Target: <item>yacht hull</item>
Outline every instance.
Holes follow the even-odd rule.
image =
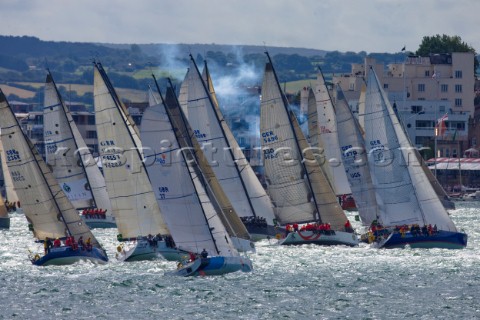
[[[259,226],[251,224],[245,224],[247,230],[252,238],[253,241],[259,241],[265,239],[280,238],[284,233],[285,235],[285,230],[284,228],[276,227],[271,225],[263,226]]]
[[[173,275],[182,276],[206,276],[221,275],[238,271],[247,272],[251,272],[253,269],[252,263],[250,259],[243,257],[230,256],[226,257],[222,256],[217,256],[215,257],[201,258],[184,265],[179,264],[179,269],[172,273]]]
[[[424,248],[428,249],[433,248],[458,249],[462,249],[466,247],[468,239],[468,237],[465,233],[445,231],[439,231],[435,234],[431,235],[419,235],[415,236],[408,232],[403,236],[399,233],[393,233],[385,240],[377,244],[379,248],[403,248],[407,245],[412,248]]]
[[[36,256],[32,259],[32,263],[37,266],[60,265],[67,265],[75,263],[81,261],[90,261],[97,264],[104,264],[108,262],[108,258],[105,252],[98,248],[94,247],[89,250],[84,249],[80,247],[75,250],[70,247],[63,246],[56,248],[51,248],[49,252],[45,256],[41,257]]]
[[[159,259],[165,259],[169,261],[178,261],[183,259],[189,254],[186,252],[175,248],[167,247],[165,241],[158,241],[156,245],[152,245],[152,244],[145,240],[141,240],[136,242],[132,248],[125,250],[120,246],[117,249],[117,259],[121,261],[137,261]]]
[[[338,245],[357,246],[359,243],[358,237],[353,233],[349,233],[341,231],[336,231],[329,234],[322,233],[314,231],[296,231],[288,234],[284,239],[280,240],[279,245],[301,245],[306,244],[329,245]]]
[[[81,216],[83,220],[91,229],[96,228],[116,228],[117,226],[115,220],[116,219],[112,216],[98,217],[81,215]]]

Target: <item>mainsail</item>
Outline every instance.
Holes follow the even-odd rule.
[[[255,216],[264,218],[269,225],[273,225],[275,217],[271,200],[256,175],[246,158],[242,150],[226,122],[220,109],[208,68],[205,61],[205,67],[202,74],[203,81],[204,80],[211,97],[211,104],[207,104],[206,107],[213,107],[216,113],[217,117],[213,119],[212,124],[220,124],[223,134],[223,141],[226,146],[232,153],[226,152],[225,157],[221,158],[223,166],[228,166],[229,160],[235,165],[237,170],[231,170],[232,177],[238,177],[240,184],[236,186],[239,188],[238,192],[242,192],[247,197],[243,201],[243,205],[249,205],[251,209],[251,213]],[[236,210],[242,216],[248,216],[247,209],[243,213]],[[220,166],[213,168],[221,171]]]
[[[177,104],[176,110],[169,108],[171,112],[167,113],[165,105],[163,103],[149,107],[144,114],[142,120],[142,142],[154,152],[145,156],[146,161],[149,165],[147,169],[155,190],[155,194],[178,248],[191,252],[199,253],[204,249],[214,255],[238,255],[204,187],[201,171],[196,162],[194,152],[189,146],[189,137],[188,132],[175,126],[182,121],[179,118],[181,110]],[[178,118],[174,122],[173,117]]]
[[[222,222],[230,236],[247,240],[251,238],[245,226],[240,219],[233,206],[222,187],[214,172],[193,131],[184,113],[180,111],[181,108],[171,85],[167,89],[165,100],[165,104],[168,109],[171,119],[174,123],[174,127],[182,133],[181,136],[190,139],[183,139],[179,140],[183,148],[191,148],[194,152],[195,158],[202,172],[202,176],[205,180],[204,187],[211,198],[216,200],[212,202],[216,208]]]
[[[33,145],[23,133],[16,118],[3,93],[0,90],[0,117],[1,137],[5,151],[7,164],[17,193],[22,201],[22,207],[29,222],[33,225],[34,235],[40,240],[44,240],[48,237],[53,238],[69,236],[74,236],[77,240],[81,235],[85,239],[91,238],[92,246],[101,247],[86,224],[82,220],[55,179],[52,172],[45,163]]]
[[[316,99],[316,105],[313,109],[309,103],[308,117],[309,125],[311,144],[313,148],[320,148],[324,150],[325,161],[322,160],[322,168],[326,174],[334,190],[337,195],[350,194],[351,192],[345,172],[343,164],[341,161],[341,155],[338,146],[337,128],[335,118],[336,117],[333,102],[322,72],[320,71],[317,77],[316,87],[314,95]],[[314,128],[314,120],[317,126]]]
[[[339,145],[346,173],[350,186],[359,214],[364,225],[370,226],[372,222],[378,218],[378,209],[375,190],[372,181],[370,173],[365,145],[361,129],[349,106],[346,101],[340,86],[336,86],[336,114],[337,130]]]
[[[245,183],[240,175],[239,169],[236,163],[233,153],[232,147],[226,137],[225,129],[226,125],[219,109],[215,107],[215,103],[210,94],[192,57],[188,87],[188,101],[187,105],[189,122],[199,143],[204,147],[205,152],[209,158],[211,166],[222,187],[222,188],[240,217],[250,216],[254,216],[255,212],[247,193]]]
[[[430,182],[424,172],[403,129],[372,68],[370,68],[368,76],[365,104],[365,139],[373,183],[380,200],[380,219],[384,225],[391,226],[404,224],[435,225],[441,230],[457,231],[455,227],[434,191]]]
[[[94,98],[96,122],[100,151],[107,190],[110,198],[118,229],[124,240],[143,236],[161,234],[170,234],[161,214],[152,189],[141,154],[140,140],[137,131],[121,103],[102,66],[96,62],[94,70]]]
[[[268,191],[276,207],[276,214],[281,223],[300,223],[316,221],[331,224],[333,229],[342,228],[347,218],[336,200],[335,195],[307,143],[306,139],[300,129],[294,115],[288,109],[288,104],[281,90],[270,60],[266,65],[262,87],[261,114],[260,120],[265,172],[268,185]]]
[[[8,169],[6,161],[6,155],[2,143],[0,139],[0,148],[1,166],[3,173],[4,184],[6,197],[6,201],[18,203],[19,199],[16,192],[15,191],[13,183],[12,178]]]
[[[77,127],[70,112],[66,107],[62,99],[51,74],[48,73],[45,84],[44,111],[44,132],[46,155],[46,162],[52,169],[55,177],[76,209],[80,209],[94,207],[106,210],[109,215],[112,211],[110,202],[106,188],[104,179],[95,161]]]

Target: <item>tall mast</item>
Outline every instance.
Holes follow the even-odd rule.
[[[14,120],[16,125],[21,133],[33,156],[36,165],[38,170],[42,173],[41,176],[44,181],[51,196],[57,210],[62,218],[62,221],[66,228],[69,235],[72,234],[70,230],[69,225],[65,221],[65,217],[64,219],[63,213],[58,204],[56,199],[56,195],[53,192],[40,166],[39,161],[40,156],[36,150],[36,148],[21,129],[20,125],[5,96],[0,88],[0,102],[6,101],[9,110]]]
[[[180,140],[178,136],[180,132],[177,129],[174,122],[172,118],[171,110],[167,106],[164,99],[157,81],[155,76],[152,74],[157,91],[161,99],[161,102],[165,108],[167,116],[175,134],[178,143],[182,149],[181,153],[185,164],[188,166],[187,161],[185,154],[182,150],[188,150],[192,158],[195,159],[195,156],[191,153],[191,149],[190,149],[180,145]],[[209,224],[204,209],[202,205],[200,205],[206,223],[209,227],[209,232],[214,244],[218,255],[219,251],[216,241]],[[198,191],[193,179],[192,175],[189,169],[190,177],[193,186],[195,190],[196,196],[199,202],[201,202],[198,196]],[[200,179],[201,176],[198,171],[198,165],[193,168],[197,173],[197,177]],[[183,112],[180,108],[176,107],[180,113],[183,119]],[[170,84],[171,85],[170,79],[168,79]]]
[[[295,117],[294,112],[288,109],[288,101],[281,88],[270,56],[267,50],[265,53],[272,68],[272,71],[274,75],[278,89],[281,95],[286,113],[289,115],[288,120],[295,139],[295,143],[297,147],[298,154],[303,157],[303,153],[298,142],[298,138],[295,131],[291,118]],[[309,187],[312,192],[312,197],[314,201],[316,211],[318,218],[317,218],[319,223],[323,223],[319,212],[318,211],[319,206],[316,197],[315,192],[313,192],[313,188],[310,180],[309,173],[303,161],[301,161],[301,164],[305,173]]]
[[[213,102],[210,92],[202,78],[198,68],[191,54],[190,55],[191,60],[195,67],[196,71],[198,75],[202,80],[202,84],[204,89],[207,94],[210,103],[214,109],[214,110],[215,117],[219,126],[225,141],[228,147],[228,151],[231,157],[234,162],[234,166],[235,168],[243,189],[245,193],[251,211],[255,217],[257,216],[244,181],[244,180],[238,167],[238,164],[232,150],[232,148],[227,138],[226,139],[226,134],[222,124],[222,122],[225,122],[225,119],[220,119],[219,117],[218,110],[215,110],[215,108],[220,108],[217,104]],[[207,74],[209,74],[207,64],[205,60],[205,68],[207,68]]]
[[[73,139],[73,141],[76,147],[76,150],[79,150],[78,145],[74,137],[73,131],[70,124],[70,119],[67,118],[64,102],[58,90],[58,89],[49,69],[47,68],[48,75],[47,78],[47,83],[49,79],[52,83],[56,93],[57,97],[60,102],[60,104],[59,108],[61,108],[64,110],[61,113],[64,118],[66,118],[68,124],[68,128]],[[81,166],[87,181],[88,185],[90,186],[90,183],[88,175],[86,174],[86,170],[83,161],[82,156],[79,152],[79,162]],[[94,193],[93,194],[92,189],[93,188],[89,187],[89,191],[92,197],[95,207],[97,207],[97,204]],[[73,121],[73,117],[71,120]]]

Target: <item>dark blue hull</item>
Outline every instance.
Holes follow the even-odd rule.
[[[79,261],[90,261],[94,263],[98,263],[102,264],[108,262],[108,257],[104,251],[94,247],[89,250],[83,250],[80,248],[74,250],[70,247],[63,246],[56,248],[51,248],[49,252],[41,258],[37,255],[32,259],[32,263],[37,266],[56,265],[66,265],[75,263]]]
[[[202,258],[189,263],[184,266],[179,263],[179,269],[172,274],[182,276],[204,276],[221,275],[237,271],[250,272],[253,270],[252,262],[248,258],[233,256],[224,257],[222,256],[218,256],[214,257]]]
[[[435,248],[458,249],[466,248],[468,237],[465,233],[445,231],[439,231],[432,235],[413,235],[409,232],[403,236],[399,233],[393,233],[384,241],[380,241],[380,248],[403,248],[408,245],[412,248]]]
[[[0,217],[0,229],[9,229],[10,227],[10,218],[8,217]]]
[[[284,233],[285,235],[285,228],[277,227],[275,227],[271,225],[260,226],[255,224],[250,224],[246,223],[245,226],[248,232],[251,236],[253,241],[258,241],[264,239],[271,239],[275,238],[279,239]]]

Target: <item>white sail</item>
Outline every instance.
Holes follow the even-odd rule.
[[[366,91],[366,87],[365,83],[363,83],[361,89],[358,105],[358,121],[361,129],[363,130],[364,128],[365,104]]]
[[[6,197],[6,201],[18,203],[19,199],[16,192],[15,192],[13,183],[12,178],[8,169],[6,161],[6,157],[3,146],[3,145],[0,139],[0,149],[1,165],[3,172],[4,184]]]
[[[169,233],[160,211],[142,160],[138,136],[123,107],[119,106],[119,100],[102,67],[96,63],[94,70],[94,98],[97,132],[104,175],[106,184],[117,226],[120,233],[124,239],[157,234],[165,234]]]
[[[229,199],[225,193],[212,168],[198,141],[195,137],[194,132],[184,114],[180,109],[179,104],[172,87],[168,87],[166,92],[165,101],[169,111],[172,115],[172,119],[175,123],[175,129],[181,131],[183,136],[193,137],[184,143],[183,147],[193,148],[195,153],[196,159],[208,186],[207,191],[210,197],[215,199],[214,204],[216,206],[223,224],[227,230],[228,234],[232,237],[247,240],[251,238],[245,226],[237,214]],[[250,251],[250,241],[244,241],[245,246],[247,244]],[[235,247],[240,250],[240,246]]]
[[[261,113],[260,122],[262,148],[264,153],[264,164],[268,187],[268,191],[271,196],[277,211],[276,215],[282,223],[298,223],[316,221],[332,224],[332,228],[342,227],[347,218],[336,201],[335,195],[329,185],[319,165],[313,156],[293,114],[289,115],[287,103],[280,89],[271,63],[267,63],[262,86]],[[303,159],[302,151],[305,152],[305,165],[301,163]]]
[[[94,207],[106,210],[108,215],[112,212],[110,202],[103,177],[95,161],[77,127],[69,111],[65,106],[59,94],[54,81],[50,73],[47,76],[45,85],[44,106],[44,131],[46,155],[46,162],[50,165],[57,180],[76,209],[80,209]]]
[[[223,189],[236,211],[240,217],[255,216],[254,211],[246,192],[244,183],[241,177],[233,155],[233,150],[226,139],[224,131],[225,126],[219,125],[224,119],[219,117],[219,111],[216,111],[211,98],[196,66],[193,61],[189,70],[192,70],[188,87],[188,101],[187,105],[189,122],[199,143],[204,146],[204,151],[207,155],[211,166]]]
[[[232,255],[237,254],[225,229],[201,182],[199,174],[199,169],[193,159],[192,150],[182,151],[169,117],[163,104],[159,104],[148,108],[143,116],[141,131],[143,144],[155,151],[146,155],[147,169],[155,191],[156,198],[178,248],[191,252],[199,253],[205,248],[210,254]],[[181,134],[182,130],[176,130],[177,135]]]
[[[89,184],[77,151],[77,146],[73,137],[72,131],[65,115],[63,104],[59,97],[51,75],[48,73],[45,85],[44,96],[44,132],[46,163],[51,167],[55,177],[60,185],[75,208],[80,209],[87,208],[95,206],[93,196],[90,190]]]
[[[333,187],[336,195],[350,194],[351,192],[343,164],[341,161],[341,155],[338,146],[338,141],[335,117],[335,111],[331,97],[322,72],[318,73],[315,92],[316,102],[316,110],[312,115],[309,110],[309,121],[311,121],[316,117],[312,116],[316,113],[318,129],[313,134],[310,133],[312,147],[318,147],[323,149],[326,160],[322,165],[322,167]]]
[[[17,193],[22,202],[22,207],[28,220],[33,226],[35,236],[39,239],[73,236],[77,239],[81,236],[85,239],[90,238],[93,246],[100,246],[88,227],[82,220],[55,179],[52,173],[32,144],[23,133],[15,117],[6,100],[4,94],[0,90],[0,118],[1,136],[6,155],[7,164]]]
[[[293,112],[290,110],[290,116],[292,125],[298,145],[302,151],[304,164],[306,175],[312,194],[312,198],[315,204],[317,212],[322,223],[328,222],[334,230],[339,230],[343,229],[345,222],[348,220],[338,201],[333,189],[330,184],[324,172],[319,164],[315,155],[307,141]]]
[[[238,169],[231,171],[234,176],[237,174],[243,186],[243,191],[247,199],[248,203],[243,202],[243,204],[250,204],[252,212],[255,216],[264,218],[269,225],[273,225],[275,217],[272,202],[246,158],[243,152],[226,122],[220,109],[211,78],[206,63],[202,75],[202,77],[209,90],[212,104],[208,104],[207,107],[213,107],[217,115],[217,121],[213,120],[213,124],[220,124],[222,129],[224,142],[232,152],[219,159],[224,161],[226,166],[230,160]],[[248,216],[245,210],[242,216]],[[220,166],[215,168],[221,171]],[[241,188],[238,192],[242,192]]]
[[[310,200],[310,192],[304,180],[304,172],[301,162],[302,157],[298,150],[290,122],[288,113],[286,112],[282,94],[278,88],[271,64],[267,63],[262,88],[260,125],[261,141],[264,157],[264,169],[269,193],[276,208],[276,215],[281,223],[309,222],[315,220],[315,210],[314,205]]]
[[[178,101],[181,107],[183,112],[188,119],[188,87],[191,80],[191,76],[193,72],[192,73],[191,68],[188,68],[183,81],[180,87],[178,98]]]
[[[420,225],[431,224],[436,224],[438,229],[443,230],[456,231],[455,227],[433,189],[418,160],[399,121],[382,88],[374,71],[370,68],[368,78],[365,105],[365,139],[369,156],[370,169],[372,173],[372,179],[377,192],[382,201],[380,208],[381,221],[385,225],[410,224],[415,223]]]
[[[375,190],[372,181],[368,164],[368,160],[364,141],[361,130],[358,123],[344,97],[340,87],[337,85],[336,106],[336,114],[337,130],[339,145],[346,173],[350,186],[359,214],[364,225],[370,226],[373,221],[377,219],[377,209],[378,209]]]

